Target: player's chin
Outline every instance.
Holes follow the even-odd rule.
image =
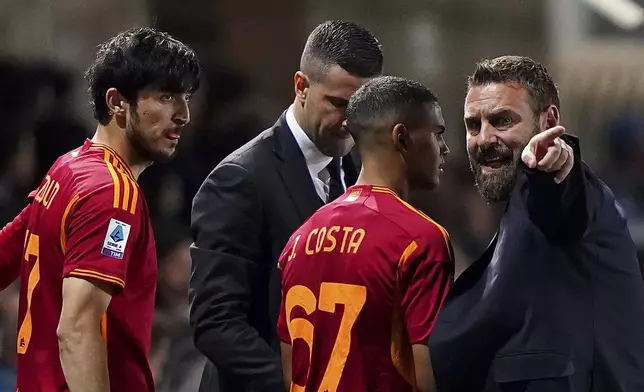
[[[161,158],[165,161],[168,161],[174,158],[176,154],[176,147],[171,147],[173,148],[166,149],[162,154],[163,158]]]
[[[172,146],[165,146],[156,150],[154,153],[154,162],[159,163],[167,162],[171,160],[176,154],[176,144]]]

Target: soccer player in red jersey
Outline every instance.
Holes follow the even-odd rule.
[[[29,195],[29,206],[0,233],[0,288],[4,288],[20,275],[21,281],[19,320],[17,341],[18,363],[17,392],[51,392],[55,391],[88,392],[154,391],[154,382],[148,361],[157,274],[155,245],[146,202],[137,183],[138,175],[153,162],[170,158],[174,153],[183,128],[191,119],[187,100],[199,86],[200,68],[193,50],[166,34],[147,27],[124,31],[101,46],[95,60],[86,73],[95,117],[99,123],[94,137],[78,148],[60,157],[51,168],[39,187]]]
[[[427,342],[437,314],[453,278],[454,260],[450,239],[445,229],[405,201],[410,190],[431,189],[438,185],[444,157],[449,151],[443,139],[444,121],[436,98],[428,88],[407,79],[392,77],[381,77],[368,82],[353,95],[347,109],[347,125],[356,142],[363,159],[362,170],[356,185],[348,189],[342,197],[320,209],[292,235],[279,260],[282,276],[282,301],[277,333],[282,341],[283,367],[286,385],[292,391],[321,392],[386,392],[431,391],[435,386]]]

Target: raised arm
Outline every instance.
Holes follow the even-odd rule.
[[[564,135],[564,127],[558,126],[540,133],[532,138],[522,153],[523,170],[528,179],[526,190],[522,193],[530,218],[542,231],[547,238],[554,243],[563,244],[576,240],[582,237],[588,225],[589,215],[587,196],[587,191],[577,138],[569,135]]]
[[[271,260],[262,260],[262,207],[257,190],[247,170],[237,164],[227,163],[216,168],[207,178],[194,198],[192,214],[192,229],[194,241],[191,247],[192,271],[190,282],[190,321],[193,328],[195,345],[217,368],[219,372],[229,374],[247,391],[284,391],[279,353],[272,349],[249,322],[248,317],[251,305],[252,283],[262,269],[260,264]]]

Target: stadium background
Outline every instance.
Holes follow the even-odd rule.
[[[292,80],[306,36],[314,26],[327,19],[352,19],[373,31],[384,47],[386,73],[411,77],[429,84],[439,97],[448,126],[447,138],[451,150],[440,190],[429,194],[414,194],[414,201],[451,232],[460,260],[473,260],[490,239],[498,222],[499,210],[483,203],[474,187],[465,152],[462,119],[465,77],[478,59],[505,54],[523,54],[544,62],[554,75],[561,92],[563,125],[582,138],[583,156],[614,190],[630,218],[631,233],[640,247],[640,260],[644,262],[644,39],[644,0],[398,0],[284,0],[243,2],[235,0],[0,0],[0,223],[5,224],[24,206],[26,194],[36,186],[56,157],[81,144],[84,138],[92,135],[95,127],[87,101],[83,72],[92,59],[96,46],[126,27],[149,25],[165,30],[197,49],[207,76],[192,106],[192,121],[181,142],[177,158],[168,164],[147,169],[140,181],[152,210],[159,256],[158,318],[154,331],[152,360],[160,391],[196,391],[203,359],[193,348],[187,320],[187,283],[189,275],[189,216],[191,199],[201,182],[219,160],[272,123],[293,99]],[[17,295],[15,287],[0,293],[0,392],[13,392]]]

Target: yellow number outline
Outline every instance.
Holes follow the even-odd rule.
[[[317,309],[324,312],[331,313],[336,313],[336,305],[344,305],[344,310],[332,352],[319,388],[318,392],[336,392],[351,348],[351,333],[356,321],[366,302],[367,290],[365,286],[338,283],[322,282],[320,288],[319,301],[308,287],[300,285],[293,286],[286,294],[285,305],[288,329],[292,340],[301,339],[305,341],[309,348],[309,365],[311,361],[313,349],[314,325],[309,321],[302,318],[291,319],[291,312],[295,306],[299,306],[309,315]],[[305,387],[292,383],[291,392],[303,391]]]
[[[31,304],[34,290],[38,284],[40,279],[39,256],[39,236],[26,231],[24,260],[28,261],[30,256],[35,256],[36,260],[30,272],[27,287],[27,307],[25,316],[20,326],[17,336],[17,354],[26,354],[31,339],[33,326],[31,312]]]

